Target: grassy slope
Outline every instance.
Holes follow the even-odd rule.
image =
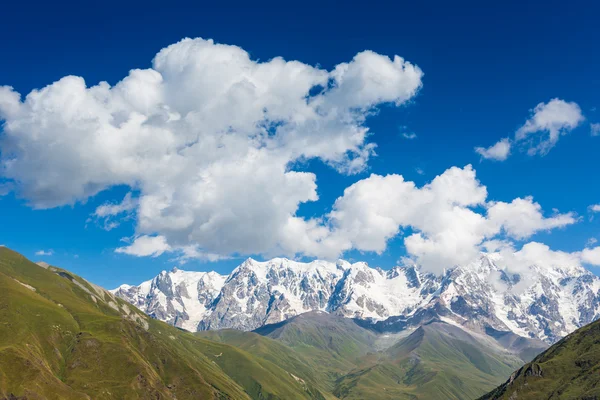
[[[227,330],[199,332],[197,335],[208,339],[227,343],[249,352],[258,358],[275,363],[305,381],[309,386],[317,388],[325,398],[337,398],[332,394],[336,380],[357,366],[365,354],[374,351],[375,334],[359,326],[349,319],[317,312],[309,312],[279,323],[265,326],[253,332],[245,332],[233,330]]]
[[[424,326],[381,353],[374,351],[375,336],[350,320],[331,315],[316,313],[307,313],[284,322],[260,328],[256,332],[267,336],[263,338],[253,333],[230,330],[203,332],[198,335],[232,344],[250,352],[257,357],[273,360],[307,381],[339,398],[350,399],[429,399],[434,398],[457,399],[472,399],[486,392],[506,378],[523,361],[481,343],[465,332],[451,325],[437,322]]]
[[[322,396],[326,399],[333,399],[336,397],[329,393],[333,388],[333,382],[329,382],[320,371],[322,366],[317,365],[314,360],[275,340],[260,335],[253,332],[247,332],[229,329],[214,331],[204,331],[195,334],[213,341],[217,341],[229,344],[248,352],[254,356],[279,365],[280,367],[306,382],[308,387],[318,388]]]
[[[178,399],[219,398],[246,399],[250,398],[287,399],[319,397],[311,389],[271,362],[256,358],[249,353],[232,346],[203,339],[147,317],[142,312],[68,272],[57,269],[45,269],[27,260],[22,256],[5,248],[0,248],[0,399],[11,396],[24,396],[28,399],[145,399],[149,398]]]
[[[516,398],[520,400],[539,399],[600,399],[600,321],[596,321],[576,331],[557,343],[515,372],[507,382],[480,399],[511,399]]]
[[[309,312],[280,323],[265,326],[256,330],[255,332],[281,342],[303,356],[306,359],[311,360],[311,365],[328,381],[332,382],[356,366],[364,355],[373,351],[376,337],[373,333],[359,326],[350,319],[328,314],[316,312]]]
[[[351,320],[333,315],[316,312],[309,312],[276,324],[268,325],[258,329],[254,332],[244,332],[233,330],[209,331],[196,333],[200,336],[230,344],[245,350],[260,358],[276,363],[321,391],[325,398],[338,398],[332,394],[336,380],[343,376],[349,371],[360,365],[363,356],[374,351],[375,334],[359,326]]]
[[[515,358],[494,352],[459,329],[443,323],[434,323],[420,328],[374,359],[370,356],[365,359],[366,367],[356,369],[338,380],[334,393],[341,398],[350,399],[376,398],[381,399],[429,399],[433,398],[456,399],[467,399],[474,398],[495,385],[510,373],[519,360]]]

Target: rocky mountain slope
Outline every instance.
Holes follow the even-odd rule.
[[[211,272],[164,271],[153,279],[136,286],[124,285],[112,291],[117,296],[135,305],[153,317],[191,331],[228,328],[252,330],[267,324],[279,322],[308,311],[318,310],[360,320],[381,332],[398,332],[410,327],[416,327],[434,317],[442,318],[477,332],[511,332],[522,337],[535,338],[551,344],[578,328],[597,319],[600,314],[600,279],[582,267],[542,268],[532,264],[524,274],[510,274],[497,265],[497,254],[483,254],[476,262],[448,270],[441,276],[425,273],[412,266],[396,267],[387,271],[360,263],[315,261],[304,263],[278,258],[263,262],[247,259],[227,276]]]
[[[575,399],[588,400],[600,398],[600,321],[596,321],[576,331],[560,341],[512,374],[505,383],[481,398],[481,400],[523,400],[546,399]]]

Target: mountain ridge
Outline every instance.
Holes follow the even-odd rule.
[[[168,399],[272,399],[301,398],[324,399],[323,395],[308,383],[300,381],[272,361],[254,357],[249,353],[233,346],[204,339],[149,317],[141,311],[103,289],[70,272],[54,266],[35,264],[19,254],[4,247],[0,247],[0,399],[61,400],[153,398]]]
[[[370,267],[364,262],[351,263],[340,259],[336,263],[319,260],[303,263],[281,258],[261,262],[248,258],[227,276],[211,272],[164,271],[152,279],[137,286],[125,285],[110,291],[156,318],[190,331],[230,328],[250,331],[310,311],[323,311],[361,320],[378,330],[398,331],[418,325],[432,316],[443,316],[471,330],[486,333],[486,329],[502,332],[511,332],[519,336],[539,339],[550,344],[600,316],[600,278],[580,267],[570,266],[542,269],[532,264],[522,275],[509,273],[498,265],[498,255],[482,253],[473,263],[448,270],[440,276],[424,272],[415,266],[397,266],[387,271]]]
[[[600,398],[600,321],[596,321],[579,329],[562,339],[511,374],[507,381],[485,395],[478,400],[510,400],[519,399],[523,400],[548,399],[575,399],[588,400]]]

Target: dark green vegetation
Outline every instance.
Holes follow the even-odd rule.
[[[324,399],[469,399],[477,397],[499,384],[523,361],[512,354],[532,352],[531,343],[501,332],[476,338],[457,327],[435,320],[410,333],[385,335],[377,334],[351,320],[320,312],[307,313],[278,324],[266,326],[254,332],[227,330],[191,334],[155,320],[104,290],[62,269],[33,263],[11,250],[0,247],[0,399]]]
[[[272,399],[323,398],[318,390],[270,361],[229,345],[206,340],[147,317],[143,313],[107,292],[64,270],[36,265],[13,251],[0,246],[0,398],[41,399]]]
[[[521,400],[546,399],[584,399],[588,400],[600,399],[600,321],[596,321],[574,332],[551,347],[536,357],[513,374],[507,382],[481,398],[482,400],[501,399]]]

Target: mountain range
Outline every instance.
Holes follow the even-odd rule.
[[[249,258],[226,276],[211,272],[189,272],[175,268],[137,286],[123,285],[111,292],[155,318],[192,332],[228,328],[250,331],[310,311],[322,311],[357,320],[379,332],[397,332],[414,328],[435,317],[475,332],[495,335],[511,332],[522,337],[538,339],[551,344],[575,330],[597,319],[600,314],[600,278],[583,268],[570,266],[551,268],[532,265],[520,274],[511,274],[499,266],[497,254],[482,254],[474,263],[447,270],[442,276],[422,272],[416,266],[398,266],[386,271],[361,263],[314,261],[306,264],[278,257],[262,263]]]
[[[138,295],[142,305],[153,296],[157,309],[166,304],[165,312],[177,315],[167,323],[151,317],[118,296],[66,270],[43,263],[34,263],[12,250],[0,246],[0,400],[61,399],[320,399],[411,399],[515,399],[555,398],[594,398],[599,361],[600,321],[576,331],[546,350],[550,336],[524,337],[493,321],[498,311],[491,308],[486,314],[472,308],[468,324],[464,320],[465,305],[493,292],[474,292],[486,276],[498,268],[487,254],[475,265],[448,271],[438,279],[413,268],[400,267],[387,272],[360,264],[315,262],[306,264],[280,259],[262,263],[248,260],[227,278],[214,273],[196,273],[177,270],[163,273],[146,284],[148,295]],[[547,298],[581,300],[598,282],[583,270],[571,270],[582,274],[559,280],[554,288],[557,271],[543,273]],[[213,321],[255,324],[255,329],[214,329],[206,324],[219,312],[225,317]],[[182,316],[192,309],[200,314],[195,333],[171,325],[193,320]],[[406,309],[419,298],[419,306],[401,315],[387,316],[400,308]],[[278,296],[264,308],[261,301],[268,293]],[[317,304],[319,308],[291,315],[301,307]],[[396,297],[394,290],[406,286],[413,290]],[[235,316],[240,309],[256,311]],[[333,283],[327,280],[336,274],[342,275]],[[135,292],[136,286],[117,289]],[[321,291],[331,287],[328,297]],[[535,286],[523,293],[535,293]],[[235,296],[225,302],[222,296]],[[541,302],[551,310],[551,303]]]

